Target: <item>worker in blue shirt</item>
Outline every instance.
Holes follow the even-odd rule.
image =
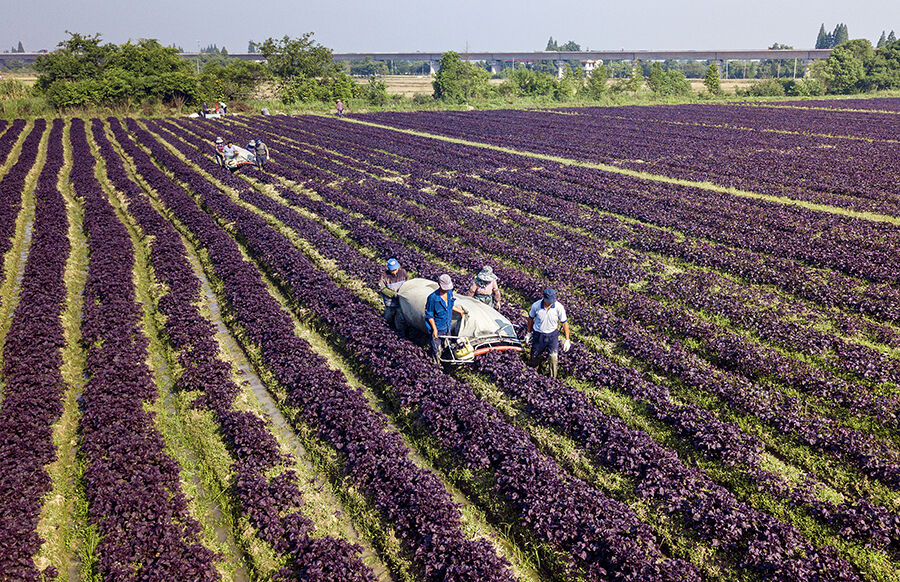
[[[557,376],[559,344],[559,326],[562,325],[565,336],[563,344],[563,351],[567,352],[571,347],[570,336],[570,330],[564,305],[557,300],[556,290],[548,288],[543,291],[543,297],[531,306],[527,320],[528,324],[528,332],[525,338],[525,343],[532,343],[531,352],[531,365],[536,367],[543,352],[548,352],[550,364],[550,376],[554,378]]]
[[[443,341],[439,336],[449,335],[450,331],[453,311],[463,316],[467,313],[466,309],[455,306],[455,298],[452,291],[453,285],[451,276],[444,274],[439,277],[439,287],[427,297],[425,308],[425,319],[431,330],[431,335],[429,344],[431,356],[435,363],[440,363],[440,356],[443,350]]]

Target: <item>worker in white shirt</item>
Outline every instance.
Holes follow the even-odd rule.
[[[567,352],[571,347],[570,330],[564,305],[557,300],[556,290],[549,288],[544,290],[542,299],[538,300],[531,306],[527,320],[528,324],[528,331],[525,338],[525,343],[531,343],[531,365],[536,367],[542,354],[547,351],[550,363],[550,376],[556,378],[558,369],[559,329],[560,323],[564,332],[563,351]]]

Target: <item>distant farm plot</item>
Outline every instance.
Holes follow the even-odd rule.
[[[321,116],[231,116],[221,119],[84,119],[0,122],[0,560],[0,579],[431,581],[570,580],[897,581],[900,574],[900,198],[895,138],[900,119],[887,102],[831,110],[780,105],[708,105]],[[525,336],[528,310],[552,286],[568,313],[573,347],[560,353],[557,379],[516,351],[486,351],[460,367],[435,365],[415,332],[409,340],[385,323],[378,281],[392,257],[413,277],[451,276],[462,295],[485,264],[492,266],[503,295],[497,310]],[[214,163],[216,137],[242,145],[260,138],[272,153],[264,170],[248,164],[233,173]],[[430,92],[430,77],[388,77],[388,92]]]

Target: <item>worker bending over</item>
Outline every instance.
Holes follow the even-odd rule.
[[[439,364],[441,354],[443,350],[443,341],[439,336],[449,335],[451,326],[453,311],[463,316],[468,312],[463,308],[455,306],[455,298],[452,291],[453,285],[451,277],[443,273],[439,278],[439,287],[427,297],[425,308],[425,318],[431,330],[431,335],[429,344],[431,357],[435,363]]]
[[[392,258],[387,261],[386,270],[382,272],[379,283],[379,288],[384,304],[384,319],[399,333],[405,337],[406,324],[400,304],[398,293],[403,284],[409,277],[396,259]]]
[[[555,289],[548,288],[544,290],[542,299],[537,301],[531,306],[527,320],[528,324],[528,332],[525,339],[525,343],[531,343],[531,365],[535,367],[539,364],[539,359],[544,351],[548,353],[550,365],[550,376],[556,379],[558,366],[559,336],[559,325],[562,324],[564,334],[563,351],[567,352],[571,348],[570,335],[570,330],[564,305],[557,300]]]
[[[486,265],[481,270],[474,278],[467,295],[471,296],[495,309],[499,310],[501,305],[501,298],[496,276],[491,267]]]

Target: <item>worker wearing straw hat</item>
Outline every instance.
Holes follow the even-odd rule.
[[[496,275],[490,266],[485,265],[474,278],[467,295],[472,297],[494,308],[499,310],[501,305],[501,297]]]

